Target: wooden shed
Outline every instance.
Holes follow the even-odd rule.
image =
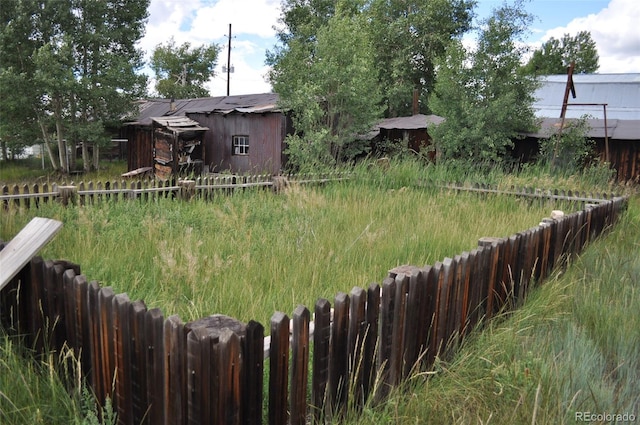
[[[437,125],[444,121],[444,118],[434,115],[415,114],[411,116],[389,118],[379,121],[368,134],[367,137],[371,142],[373,151],[380,151],[385,142],[400,143],[405,147],[415,152],[420,152],[431,145],[431,138],[428,132],[428,126],[433,125]],[[435,149],[428,154],[431,159],[435,159]],[[383,154],[385,152],[378,152]]]

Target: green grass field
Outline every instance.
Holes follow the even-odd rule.
[[[56,204],[30,211],[3,211],[0,217],[0,238],[8,240],[35,215],[60,219],[65,227],[42,252],[43,258],[62,258],[81,264],[84,275],[131,297],[188,321],[218,312],[246,321],[252,318],[266,324],[275,310],[290,314],[299,303],[311,307],[319,297],[332,299],[338,292],[382,280],[390,268],[402,264],[426,265],[474,248],[481,236],[506,236],[533,226],[558,205],[533,203],[506,197],[459,194],[414,185],[416,181],[457,180],[445,170],[393,163],[391,170],[359,170],[351,181],[319,187],[292,187],[281,195],[266,191],[247,191],[219,197],[210,202],[152,201],[106,202],[96,206],[64,208]],[[347,423],[531,423],[534,415],[538,423],[573,423],[571,415],[580,410],[618,412],[638,410],[640,302],[638,295],[639,276],[640,204],[635,196],[621,224],[607,238],[593,244],[583,256],[572,260],[570,267],[533,294],[524,307],[472,337],[451,363],[438,362],[435,374],[415,376],[383,406],[368,406],[359,418],[348,418]],[[87,398],[78,393],[62,402],[64,388],[49,372],[57,361],[54,355],[43,362],[45,371],[21,361],[11,340],[3,340],[0,364],[0,423],[65,423],[93,417],[95,409],[82,407]],[[506,186],[522,180],[496,175],[488,179]]]

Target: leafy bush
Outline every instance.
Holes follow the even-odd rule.
[[[588,138],[589,125],[587,120],[588,116],[584,116],[576,121],[567,122],[561,134],[554,134],[547,138],[541,141],[540,150],[541,161],[549,165],[552,173],[567,175],[573,174],[581,171],[592,164],[595,157],[594,149],[595,143],[593,140]]]

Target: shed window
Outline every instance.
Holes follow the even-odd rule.
[[[241,135],[232,136],[232,149],[233,155],[249,155],[249,136]]]

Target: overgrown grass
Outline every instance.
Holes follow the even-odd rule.
[[[420,182],[477,181],[482,177],[460,170],[391,161],[389,169],[359,167],[352,181],[320,187],[293,187],[278,195],[265,191],[247,191],[219,197],[209,202],[150,201],[105,202],[94,206],[64,208],[54,203],[37,210],[0,212],[0,238],[8,240],[35,215],[62,219],[65,228],[41,253],[46,258],[64,258],[81,264],[84,274],[163,311],[189,321],[218,312],[246,321],[252,318],[266,324],[274,310],[290,313],[300,303],[311,308],[317,299],[383,279],[388,269],[401,264],[426,265],[473,248],[481,236],[505,236],[535,225],[557,205],[528,202],[505,197],[452,194],[422,186]],[[347,423],[531,423],[534,415],[538,423],[572,423],[575,411],[608,412],[638,411],[640,303],[637,286],[640,279],[640,260],[637,255],[640,237],[640,202],[636,196],[622,222],[608,238],[595,244],[566,271],[533,292],[524,307],[469,339],[461,352],[449,362],[438,362],[435,376],[416,375],[383,406],[366,407],[359,418],[348,417]],[[89,416],[76,392],[68,395],[65,385],[48,380],[53,358],[34,366],[22,360],[11,341],[5,338],[0,343],[0,415],[1,423],[80,423]],[[489,183],[504,185],[505,177],[488,176]],[[37,419],[48,406],[58,407],[59,411]]]
[[[37,214],[62,220],[64,228],[42,253],[45,257],[66,259],[80,264],[86,276],[129,295],[131,299],[143,299],[149,307],[160,307],[166,315],[179,314],[184,321],[191,321],[213,313],[227,314],[244,321],[255,319],[266,325],[275,310],[290,314],[299,303],[312,309],[318,297],[332,299],[339,292],[349,292],[353,286],[368,287],[371,282],[383,280],[389,269],[402,264],[425,265],[476,247],[481,236],[506,236],[537,224],[555,206],[551,205],[531,205],[522,200],[496,197],[486,201],[473,194],[452,195],[446,192],[412,186],[401,176],[372,181],[360,179],[321,187],[291,187],[281,195],[266,191],[238,192],[230,196],[222,195],[211,201],[180,202],[171,200],[106,202],[95,206],[64,208],[54,204],[35,210],[3,213],[1,238],[8,239]]]
[[[630,209],[610,235],[592,244],[581,256],[571,260],[568,268],[531,293],[524,306],[500,320],[492,321],[484,331],[471,337],[451,362],[437,362],[433,375],[417,375],[394,394],[389,402],[377,407],[368,407],[358,418],[352,417],[343,422],[350,424],[413,424],[418,423],[451,424],[491,423],[502,424],[572,424],[580,413],[634,415],[637,421],[640,416],[640,294],[640,197],[632,198]]]
[[[18,338],[6,336],[0,328],[0,423],[10,425],[32,424],[37,425],[42,424],[115,425],[115,412],[109,402],[104,409],[95,405],[95,399],[77,374],[79,360],[68,349],[60,353],[47,352],[36,359]]]

